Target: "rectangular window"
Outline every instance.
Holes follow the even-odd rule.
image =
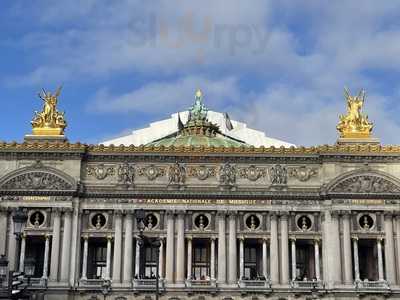
[[[210,247],[208,241],[199,240],[193,242],[193,248],[192,273],[193,279],[198,280],[210,280]]]
[[[156,249],[149,246],[145,246],[144,253],[145,260],[144,271],[144,275],[146,279],[155,279],[156,277],[156,271],[158,259]]]
[[[88,256],[88,279],[105,279],[106,273],[107,248],[107,243],[102,241],[98,241],[94,240],[95,241],[89,241]]]
[[[252,243],[250,243],[244,246],[244,280],[256,280],[259,274],[258,275],[257,260],[257,251],[258,253],[257,245]]]

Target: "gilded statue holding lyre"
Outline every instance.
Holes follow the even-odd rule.
[[[366,95],[364,90],[360,91],[357,96],[351,96],[349,91],[346,87],[344,93],[347,103],[347,115],[339,115],[340,121],[338,125],[337,124],[337,129],[340,133],[340,138],[369,138],[373,127],[373,125],[368,119],[368,115],[363,115],[361,111],[365,101]]]
[[[51,135],[64,135],[64,130],[67,124],[66,123],[64,115],[64,112],[59,112],[57,109],[58,98],[61,92],[61,87],[59,87],[53,95],[50,91],[43,90],[40,94],[39,92],[39,97],[44,101],[43,108],[42,112],[35,111],[35,115],[31,123],[33,128],[33,135],[42,135],[46,136]]]

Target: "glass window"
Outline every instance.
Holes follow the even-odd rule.
[[[144,275],[146,279],[156,278],[156,276],[157,270],[156,272],[158,258],[156,249],[149,246],[145,246],[144,253],[145,260],[145,264]]]
[[[244,248],[244,277],[246,277],[242,279],[247,280],[253,280],[257,279],[258,274],[257,269],[257,249],[255,245],[246,245]]]
[[[89,242],[88,261],[88,279],[105,279],[106,271],[107,250],[107,246],[106,242],[95,241]]]
[[[209,280],[210,278],[210,249],[208,242],[204,241],[197,241],[193,243],[193,260],[192,273],[193,279],[198,280]]]

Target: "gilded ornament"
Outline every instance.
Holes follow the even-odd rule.
[[[345,98],[347,102],[347,115],[339,115],[340,121],[337,127],[341,138],[370,138],[373,125],[368,119],[367,115],[364,116],[361,112],[363,106],[365,101],[366,95],[364,90],[361,90],[357,96],[351,96],[349,90],[345,87]]]
[[[32,126],[33,135],[44,136],[62,136],[67,125],[65,118],[65,112],[59,112],[57,109],[58,98],[61,92],[61,87],[59,87],[53,95],[51,92],[44,90],[38,95],[44,102],[43,109],[41,112],[35,111],[35,116],[31,122]]]

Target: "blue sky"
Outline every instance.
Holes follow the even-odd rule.
[[[205,103],[211,110],[228,112],[232,118],[248,123],[250,127],[265,131],[267,135],[300,145],[333,144],[337,137],[336,126],[339,114],[344,113],[343,87],[348,86],[353,93],[364,87],[367,92],[365,110],[375,125],[374,134],[385,144],[400,144],[399,130],[400,64],[400,1],[257,1],[214,0],[192,1],[177,0],[159,1],[109,1],[93,0],[71,1],[5,1],[0,1],[0,96],[1,102],[0,139],[7,141],[22,141],[24,135],[31,132],[30,123],[34,110],[41,110],[41,101],[36,95],[43,88],[53,90],[62,83],[63,89],[59,102],[60,110],[65,110],[68,122],[67,135],[70,141],[95,143],[124,134],[133,129],[144,127],[177,111],[186,109],[192,104],[195,90],[200,87],[205,95]]]

